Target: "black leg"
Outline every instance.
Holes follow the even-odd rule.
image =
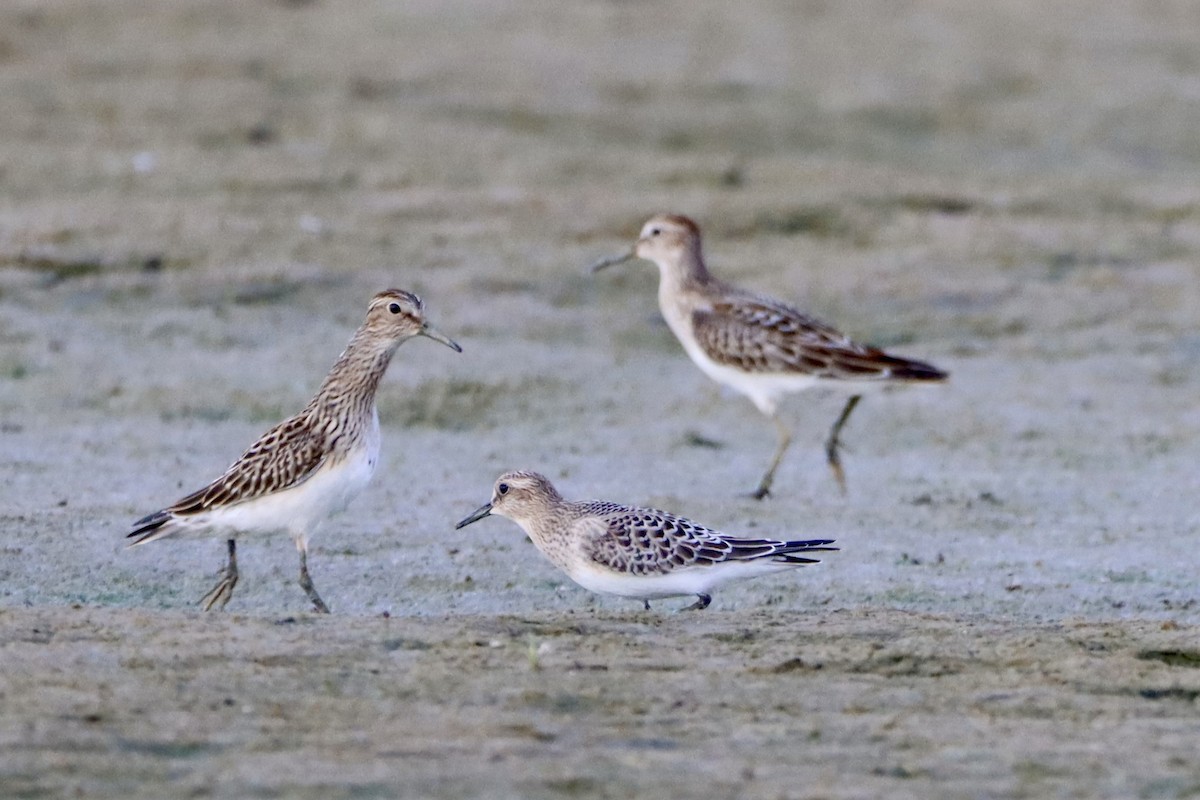
[[[220,581],[199,601],[203,611],[210,611],[215,606],[223,610],[231,598],[235,586],[238,580],[238,573],[236,559],[236,541],[230,538],[227,542],[228,559]]]
[[[308,571],[307,564],[307,552],[306,547],[300,548],[300,572],[299,583],[306,593],[313,605],[315,611],[326,614],[330,613],[328,608],[317,592]]]
[[[839,416],[832,427],[825,445],[827,460],[842,493],[846,493],[846,484],[844,472],[839,454],[840,441],[839,437],[842,429],[854,409],[861,399],[861,395],[853,395],[848,400]]]
[[[773,482],[775,473],[791,441],[791,433],[787,426],[775,415],[770,418],[775,425],[779,434],[779,439],[776,451],[768,469],[761,479],[757,487],[750,495],[753,499],[762,500],[768,496]]]
[[[704,593],[698,593],[696,602],[682,610],[686,611],[695,610],[702,610],[707,608],[711,602],[711,596]]]
[[[644,610],[646,611],[650,611],[651,609],[648,599],[644,599]]]

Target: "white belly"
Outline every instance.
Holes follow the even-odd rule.
[[[706,594],[715,586],[728,581],[753,577],[789,569],[795,566],[767,560],[745,562],[726,562],[712,566],[686,568],[664,574],[646,575],[627,575],[596,565],[577,566],[568,573],[576,583],[593,592],[639,599],[650,599],[684,595]]]

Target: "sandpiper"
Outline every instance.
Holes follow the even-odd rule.
[[[865,390],[903,383],[931,383],[945,380],[948,374],[926,363],[893,356],[875,347],[859,344],[827,325],[778,300],[741,289],[711,276],[702,257],[700,228],[686,216],[663,214],[648,219],[631,251],[596,262],[592,272],[638,257],[654,262],[660,270],[659,305],[665,320],[690,357],[709,377],[744,394],[776,425],[780,439],[772,461],[751,496],[761,500],[769,494],[777,469],[791,441],[791,431],[777,416],[778,404],[784,395],[820,385],[850,391],[850,396],[831,429],[825,444],[827,460],[841,491],[845,492],[845,476],[839,453],[841,431]]]
[[[345,508],[369,483],[379,458],[381,438],[375,398],[378,386],[398,345],[415,336],[426,336],[461,353],[460,346],[431,326],[425,318],[422,300],[410,292],[390,288],[371,299],[365,320],[304,410],[266,432],[214,482],[167,507],[137,521],[129,535],[134,546],[172,535],[219,536],[227,539],[228,560],[219,583],[200,600],[205,611],[228,604],[238,579],[236,559],[236,536],[282,532],[290,533],[300,554],[300,583],[317,612],[328,613],[328,608],[315,589],[306,565],[309,537],[326,517]]]
[[[573,502],[564,500],[547,478],[535,472],[515,471],[503,473],[494,484],[492,500],[455,525],[459,529],[494,513],[516,522],[550,561],[577,583],[590,591],[643,600],[648,611],[650,599],[694,594],[699,599],[685,610],[706,608],[711,602],[710,589],[729,580],[759,576],[820,561],[798,554],[838,550],[829,539],[793,541],[733,537],[661,510],[628,506],[606,501]]]

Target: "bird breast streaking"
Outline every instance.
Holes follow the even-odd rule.
[[[300,554],[300,583],[317,612],[329,612],[314,586],[307,566],[308,541],[319,525],[331,514],[341,511],[368,485],[378,463],[381,440],[375,399],[379,384],[399,344],[415,336],[426,336],[461,353],[461,348],[426,321],[424,306],[418,295],[394,288],[377,294],[369,304],[366,317],[305,409],[266,432],[214,482],[137,521],[128,535],[134,546],[177,535],[216,536],[227,539],[228,560],[220,581],[200,602],[205,610],[227,605],[237,581],[236,537],[282,532],[291,535]]]

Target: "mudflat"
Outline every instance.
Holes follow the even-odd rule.
[[[587,610],[506,615],[458,614],[429,618],[203,615],[197,612],[49,608],[0,614],[4,641],[4,780],[6,796],[436,797],[683,796],[738,797],[1186,796],[1195,787],[1195,701],[1200,691],[1193,632],[1146,622],[1037,624],[881,609],[790,612],[773,609],[676,616]]]

